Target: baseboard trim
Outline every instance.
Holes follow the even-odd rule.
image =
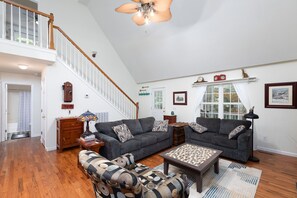
[[[46,151],[53,151],[58,149],[55,147],[45,147]]]
[[[257,146],[257,150],[265,151],[268,152],[278,154],[289,156],[293,157],[297,157],[297,153],[295,153],[284,151],[279,150],[275,149],[268,148],[264,147],[261,147]]]

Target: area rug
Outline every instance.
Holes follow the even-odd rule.
[[[198,193],[196,189],[195,177],[192,172],[187,172],[171,165],[169,165],[169,175],[173,175],[179,172],[185,173],[188,177],[190,181],[189,185],[190,187],[190,198],[230,198],[250,198],[254,197],[259,183],[262,171],[258,169],[246,166],[242,164],[236,163],[222,159],[219,159],[219,174],[214,174],[214,167],[212,167],[204,174],[203,179],[203,185],[202,192]],[[158,170],[163,171],[163,164],[153,168]]]

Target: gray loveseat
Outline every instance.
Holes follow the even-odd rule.
[[[251,129],[249,129],[251,125],[251,121],[241,120],[230,120],[214,118],[202,118],[198,117],[196,120],[197,123],[207,128],[208,130],[202,133],[195,132],[190,126],[185,126],[185,142],[191,143],[220,150],[224,152],[220,155],[222,156],[233,159],[243,162],[247,162],[248,159],[252,151],[252,133]],[[245,125],[246,130],[243,134],[239,135],[237,139],[228,139],[228,136],[231,131],[239,125]]]
[[[167,132],[154,132],[152,131],[155,119],[154,117],[146,117],[148,118],[136,119],[129,119],[116,121],[112,122],[96,123],[95,126],[98,131],[94,133],[97,138],[102,140],[106,143],[100,150],[100,154],[106,158],[110,160],[114,159],[126,153],[131,153],[134,155],[134,159],[138,160],[155,153],[160,151],[166,148],[171,147],[173,140],[173,127],[168,126]],[[114,132],[112,127],[125,123],[126,124],[134,137],[134,138],[122,143]]]

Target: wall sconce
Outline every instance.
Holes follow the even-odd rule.
[[[92,57],[95,58],[97,54],[97,51],[92,51]]]

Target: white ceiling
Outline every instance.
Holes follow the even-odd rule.
[[[173,0],[171,7],[172,17],[171,21],[145,26],[136,26],[131,19],[131,15],[118,13],[113,10],[120,5],[132,1],[126,0],[79,0],[85,3],[118,53],[122,60],[138,83],[200,74],[277,62],[297,59],[297,0],[291,0],[199,0]]]
[[[48,65],[48,62],[47,61],[43,61],[36,59],[26,57],[15,55],[8,54],[4,53],[0,53],[0,72],[16,73],[23,74],[27,74],[31,75],[40,76],[41,75],[41,71]],[[25,70],[21,70],[18,66],[21,65],[27,65],[28,67],[29,68]]]

